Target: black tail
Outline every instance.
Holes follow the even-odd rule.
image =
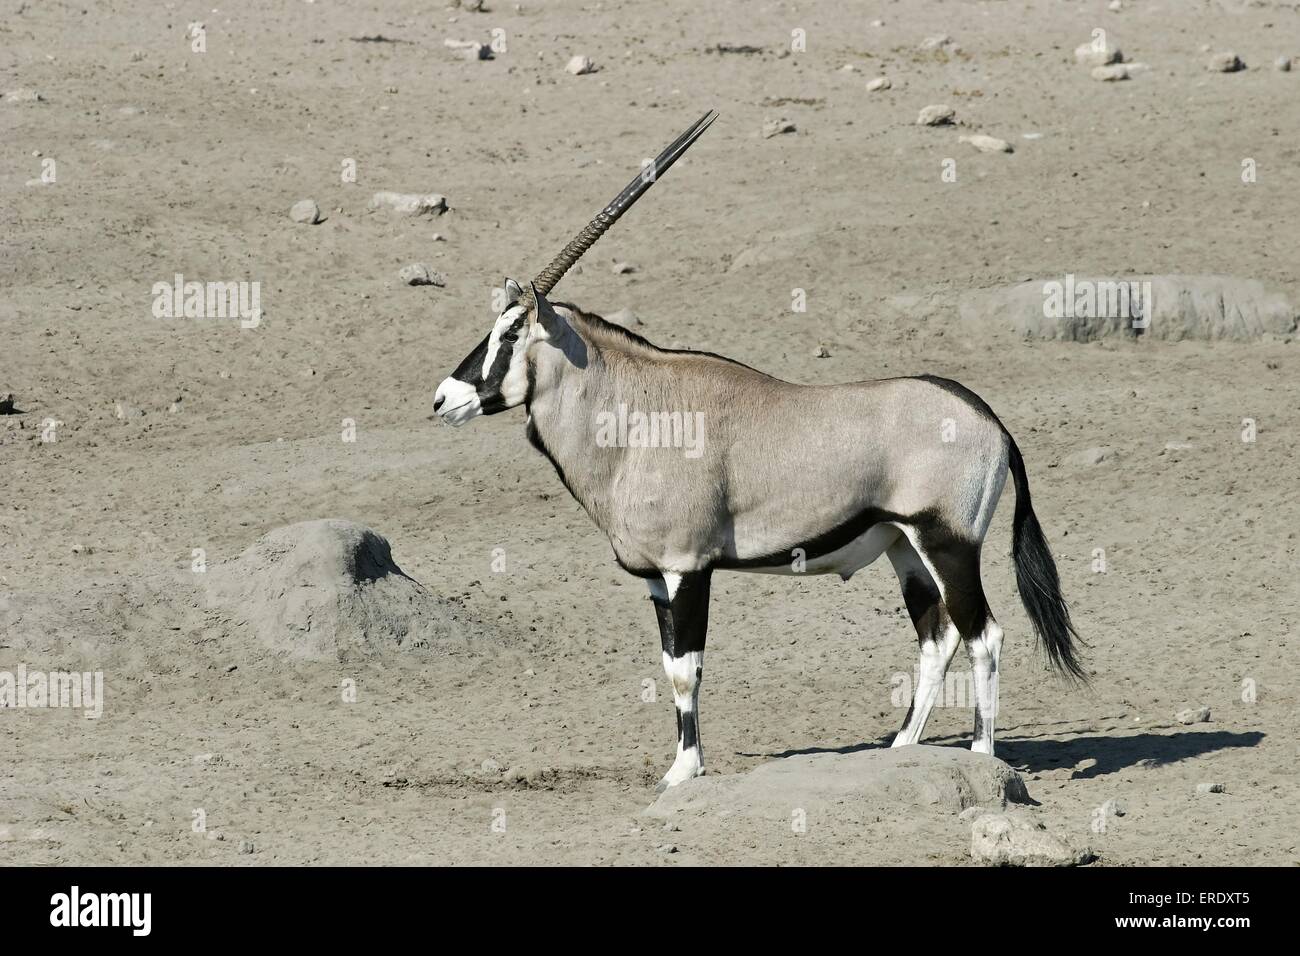
[[[1027,613],[1050,661],[1060,673],[1086,684],[1088,677],[1076,655],[1074,640],[1082,643],[1071,621],[1068,607],[1061,593],[1058,573],[1042,529],[1033,511],[1023,458],[1014,440],[1008,434],[1010,467],[1015,485],[1016,499],[1013,523],[1013,539],[1012,554],[1015,566],[1018,589]]]

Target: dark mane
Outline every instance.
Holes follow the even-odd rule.
[[[613,323],[594,313],[588,312],[571,303],[555,301],[551,305],[570,311],[581,321],[599,331],[620,337],[630,343],[656,353],[671,355],[692,355],[717,359],[762,374],[766,374],[734,359],[712,352],[690,349],[671,349],[658,346],[642,336],[620,325]]]

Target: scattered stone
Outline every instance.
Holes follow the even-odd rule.
[[[1101,805],[1100,809],[1104,818],[1117,817],[1124,817],[1127,813],[1126,807],[1122,802],[1115,798],[1110,798]]]
[[[441,215],[447,211],[447,199],[439,194],[405,194],[388,191],[381,191],[374,194],[369,204],[372,209],[387,207],[401,215],[413,216]]]
[[[771,138],[779,134],[792,133],[796,132],[796,125],[791,121],[783,119],[765,121],[763,125],[761,134],[763,138]]]
[[[978,817],[972,824],[971,856],[974,860],[994,865],[1011,866],[1077,866],[1096,860],[1096,854],[1086,848],[1077,848],[1062,838],[1048,832],[1043,824],[1028,819],[1018,814],[1002,813],[987,813]]]
[[[89,555],[94,553],[94,549],[95,548],[78,543],[72,546],[71,550],[74,555]]]
[[[446,39],[444,45],[463,59],[474,61],[490,60],[494,57],[490,45],[475,41],[469,41]]]
[[[1175,719],[1181,724],[1186,725],[1191,725],[1196,723],[1209,722],[1211,717],[1211,709],[1207,706],[1200,706],[1202,707],[1185,709],[1180,711],[1175,715]]]
[[[866,87],[866,92],[876,92],[890,89],[892,86],[892,81],[888,78],[883,76],[879,76],[867,82]]]
[[[583,55],[574,55],[568,62],[565,68],[568,73],[576,76],[589,74],[595,72],[597,68],[591,59]]]
[[[662,844],[657,847],[658,852],[666,854],[674,854],[678,852],[677,846],[673,844]]]
[[[632,274],[639,271],[637,266],[628,262],[621,261],[613,263],[612,270],[613,274],[618,275]]]
[[[1274,62],[1274,68],[1279,71],[1284,72],[1290,72],[1293,67],[1293,59],[1289,56],[1283,55],[1276,58]]]
[[[441,288],[446,286],[445,278],[440,274],[435,272],[427,265],[423,263],[412,263],[399,270],[399,278],[404,284],[412,286],[421,286],[430,285]]]
[[[831,354],[825,346],[819,344],[813,353],[813,358],[829,358]]]
[[[206,765],[214,760],[214,753],[203,753],[201,754],[197,754],[192,757],[192,763],[199,766]]]
[[[316,224],[321,221],[321,210],[315,201],[310,199],[304,199],[297,202],[291,207],[290,216],[292,220],[299,223]]]
[[[922,40],[917,49],[923,52],[934,52],[939,51],[951,54],[959,53],[961,48],[949,35],[933,35]]]
[[[482,763],[480,769],[485,773],[493,774],[500,773],[502,768],[499,762],[492,758],[487,758]]]
[[[968,143],[980,151],[988,153],[1010,153],[1014,151],[1012,145],[1002,139],[982,134],[974,134],[972,135],[959,137],[959,142]]]
[[[921,110],[916,121],[917,125],[933,126],[950,125],[955,122],[955,111],[952,107],[945,104],[933,104],[925,107]]]
[[[1207,64],[1209,71],[1216,72],[1229,73],[1241,71],[1246,69],[1246,64],[1235,53],[1229,52],[1215,54]]]
[[[1219,782],[1205,782],[1197,784],[1196,791],[1198,794],[1221,793],[1226,793],[1226,785]]]
[[[1111,65],[1094,67],[1090,75],[1095,80],[1105,82],[1116,82],[1131,79],[1132,71],[1128,64],[1117,63]]]
[[[44,100],[43,95],[33,89],[27,88],[19,88],[5,92],[3,99],[5,103],[17,104],[39,102]]]
[[[840,69],[841,72],[851,73],[857,71],[857,67],[852,64],[844,64]]]
[[[1100,464],[1112,455],[1112,449],[1104,446],[1093,446],[1074,453],[1067,458],[1067,462],[1073,465],[1093,466]]]
[[[240,846],[240,854],[253,854],[256,848],[253,842],[249,840],[242,840]]]
[[[1104,66],[1122,62],[1123,58],[1122,51],[1110,41],[1109,37],[1103,40],[1099,39],[1082,44],[1075,49],[1074,54],[1077,64],[1092,67]]]

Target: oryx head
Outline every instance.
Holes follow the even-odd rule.
[[[633,181],[583,229],[527,288],[507,278],[502,307],[490,332],[435,391],[434,411],[443,421],[459,426],[479,415],[494,414],[524,403],[529,387],[528,352],[554,337],[557,324],[562,322],[544,297],[590,246],[681,156],[716,118],[716,112],[710,111],[664,150],[655,160],[647,164]]]

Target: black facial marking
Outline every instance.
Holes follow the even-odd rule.
[[[456,369],[452,373],[450,377],[468,384],[480,385],[482,378],[482,367],[486,357],[490,336],[485,336],[475,349],[469,353]]]
[[[506,401],[501,392],[501,388],[511,364],[519,332],[527,318],[525,314],[516,319],[498,338],[498,349],[488,373],[476,387],[480,400],[482,413],[487,416],[507,409]]]

